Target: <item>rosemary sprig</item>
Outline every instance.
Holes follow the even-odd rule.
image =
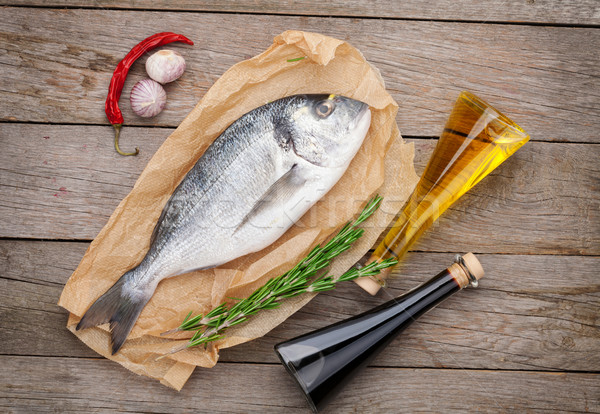
[[[310,253],[293,268],[282,275],[272,279],[245,299],[241,299],[230,308],[224,303],[215,308],[205,315],[199,315],[192,317],[190,312],[179,327],[171,331],[165,332],[163,335],[181,331],[197,331],[187,344],[169,353],[174,353],[187,348],[209,343],[223,338],[223,331],[245,321],[252,315],[263,309],[273,309],[279,306],[282,299],[293,297],[308,292],[321,292],[334,289],[338,282],[350,281],[360,277],[376,275],[382,270],[397,263],[396,259],[391,258],[380,262],[373,262],[359,269],[353,267],[338,277],[326,274],[320,277],[315,277],[319,271],[329,266],[332,259],[350,248],[354,242],[363,235],[364,230],[358,227],[374,213],[380,205],[382,197],[376,196],[368,203],[354,222],[349,222],[324,246],[317,245]]]

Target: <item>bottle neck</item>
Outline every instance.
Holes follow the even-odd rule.
[[[453,294],[459,291],[466,285],[461,277],[461,273],[453,265],[438,274],[424,283],[398,297],[383,304],[371,311],[372,315],[379,314],[379,319],[383,322],[389,323],[393,318],[402,330],[422,315]]]

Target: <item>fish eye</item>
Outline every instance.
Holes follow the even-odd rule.
[[[315,110],[316,114],[321,118],[325,118],[329,116],[333,111],[335,107],[334,102],[331,100],[325,100],[320,102],[316,105]]]

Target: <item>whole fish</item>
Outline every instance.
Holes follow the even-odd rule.
[[[113,355],[119,350],[161,280],[195,270],[213,268],[242,256],[265,248],[281,236],[340,179],[363,142],[370,125],[371,114],[367,104],[345,97],[334,95],[296,95],[274,101],[249,112],[230,125],[207,149],[177,187],[168,201],[155,227],[147,254],[138,266],[128,271],[103,295],[92,304],[77,326],[78,330],[110,322]]]

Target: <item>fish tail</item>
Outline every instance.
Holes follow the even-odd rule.
[[[110,323],[112,350],[113,355],[121,348],[142,310],[152,296],[152,291],[149,295],[138,291],[133,294],[124,288],[128,280],[130,275],[135,269],[133,269],[122,276],[110,289],[94,302],[84,315],[78,324],[76,330],[84,329],[106,323]]]

